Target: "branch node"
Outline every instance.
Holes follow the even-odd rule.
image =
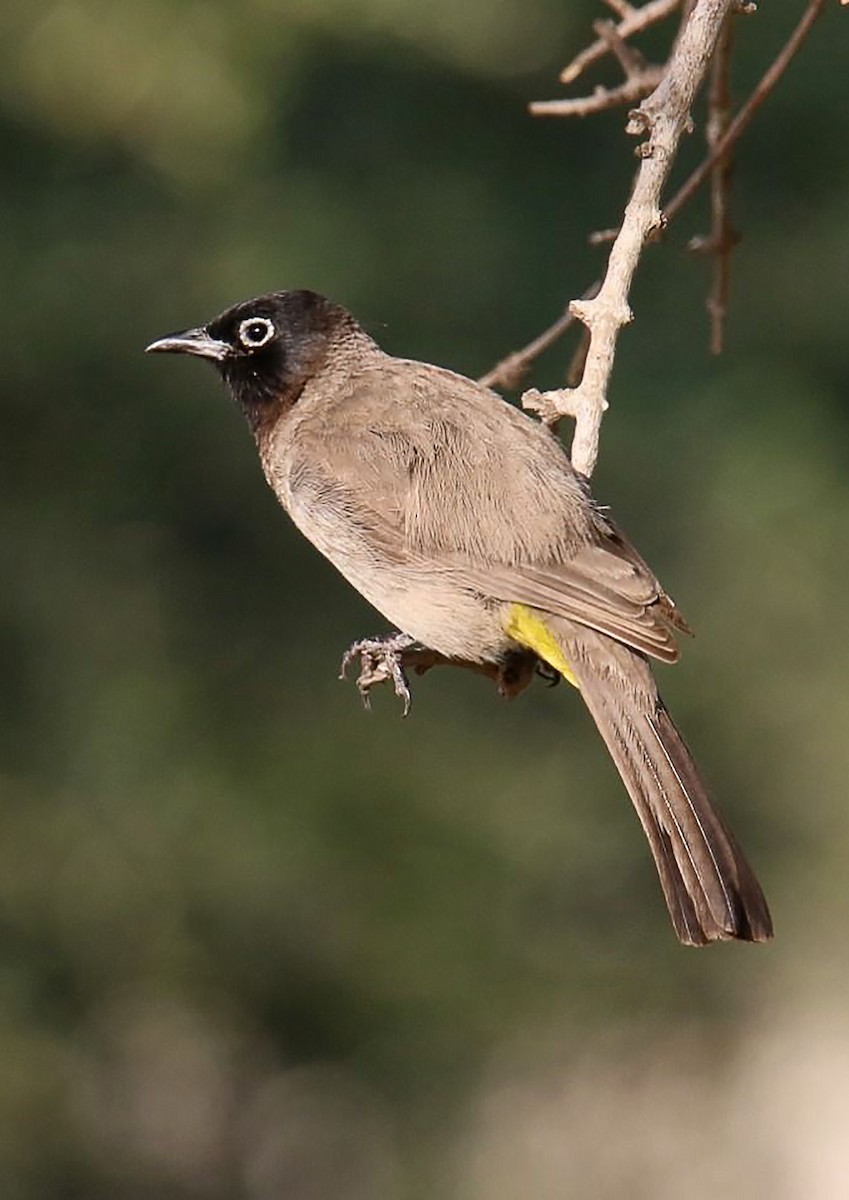
[[[589,299],[579,298],[570,302],[569,311],[590,329],[605,322],[619,327],[631,323],[633,319],[633,314],[624,297],[610,296],[602,300],[601,295]]]
[[[668,218],[663,210],[659,209],[649,218],[649,223],[646,233],[646,242],[656,243],[661,240],[668,226]]]
[[[625,130],[626,134],[637,137],[650,136],[654,127],[654,119],[644,102],[640,107],[629,110],[627,115],[628,119]]]
[[[632,79],[642,74],[645,70],[647,65],[646,60],[640,51],[625,41],[614,22],[609,20],[598,20],[593,23],[593,28],[600,40],[605,43],[610,53],[614,56],[628,79]]]
[[[592,315],[592,300],[585,300],[581,298],[570,301],[568,308],[571,314],[579,319],[584,324],[588,326],[590,324]]]

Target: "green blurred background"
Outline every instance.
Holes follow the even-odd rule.
[[[618,221],[634,166],[621,112],[577,124],[529,119],[525,102],[558,94],[557,71],[584,42],[599,5],[548,0],[308,0],[31,2],[0,8],[0,244],[2,248],[0,702],[0,1195],[3,1199],[510,1200],[520,1197],[843,1197],[849,1193],[849,949],[845,936],[849,858],[847,645],[849,142],[833,84],[845,71],[845,26],[835,4],[746,138],[735,174],[735,219],[742,230],[724,358],[709,357],[704,303],[709,271],[682,248],[707,223],[703,198],[645,256],[632,298],[638,320],[622,335],[595,488],[648,557],[699,633],[661,686],[761,876],[776,917],[776,943],[685,951],[674,942],[646,847],[617,778],[574,693],[541,687],[507,705],[484,683],[447,670],[418,681],[410,720],[383,694],[369,716],[336,674],[342,648],[384,624],[291,528],[263,482],[244,423],[209,370],[142,356],[146,342],[265,289],[311,286],[348,305],[388,350],[477,374],[546,325],[602,268],[584,235]],[[782,0],[739,25],[734,90],[744,96],[803,7]],[[530,383],[556,386],[571,352],[566,345],[544,358]],[[685,145],[677,178],[702,154],[699,131]]]

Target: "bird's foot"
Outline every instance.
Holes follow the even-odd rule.
[[[558,670],[540,659],[536,661],[535,669],[535,673],[546,682],[549,687],[556,687],[562,680],[562,676]]]
[[[420,676],[439,664],[469,669],[492,680],[501,696],[510,699],[515,698],[530,685],[536,672],[552,686],[559,681],[559,673],[540,660],[532,652],[516,649],[498,663],[469,661],[447,657],[429,648],[408,635],[399,633],[358,640],[352,644],[343,656],[340,669],[340,679],[346,678],[348,668],[355,659],[359,659],[360,671],[356,683],[365,707],[369,710],[371,688],[391,680],[396,694],[402,701],[404,718],[409,714],[412,699],[407,674],[411,670]]]
[[[356,683],[365,708],[370,709],[370,692],[373,687],[391,680],[396,694],[402,702],[403,709],[402,716],[406,717],[410,710],[412,699],[405,668],[410,665],[417,665],[419,656],[417,650],[423,650],[411,636],[400,633],[358,640],[349,647],[343,656],[340,667],[340,679],[346,678],[348,666],[358,657],[360,664],[360,671]],[[408,661],[406,654],[417,647]]]

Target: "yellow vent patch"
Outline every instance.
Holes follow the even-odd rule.
[[[530,650],[556,670],[572,685],[579,689],[579,684],[558,642],[541,618],[530,609],[522,604],[512,603],[509,607],[504,629],[507,634],[522,646]]]

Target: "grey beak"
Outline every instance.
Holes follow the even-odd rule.
[[[156,352],[184,353],[219,361],[225,359],[231,351],[228,343],[212,338],[203,327],[173,334],[156,340],[146,347],[145,353]]]

